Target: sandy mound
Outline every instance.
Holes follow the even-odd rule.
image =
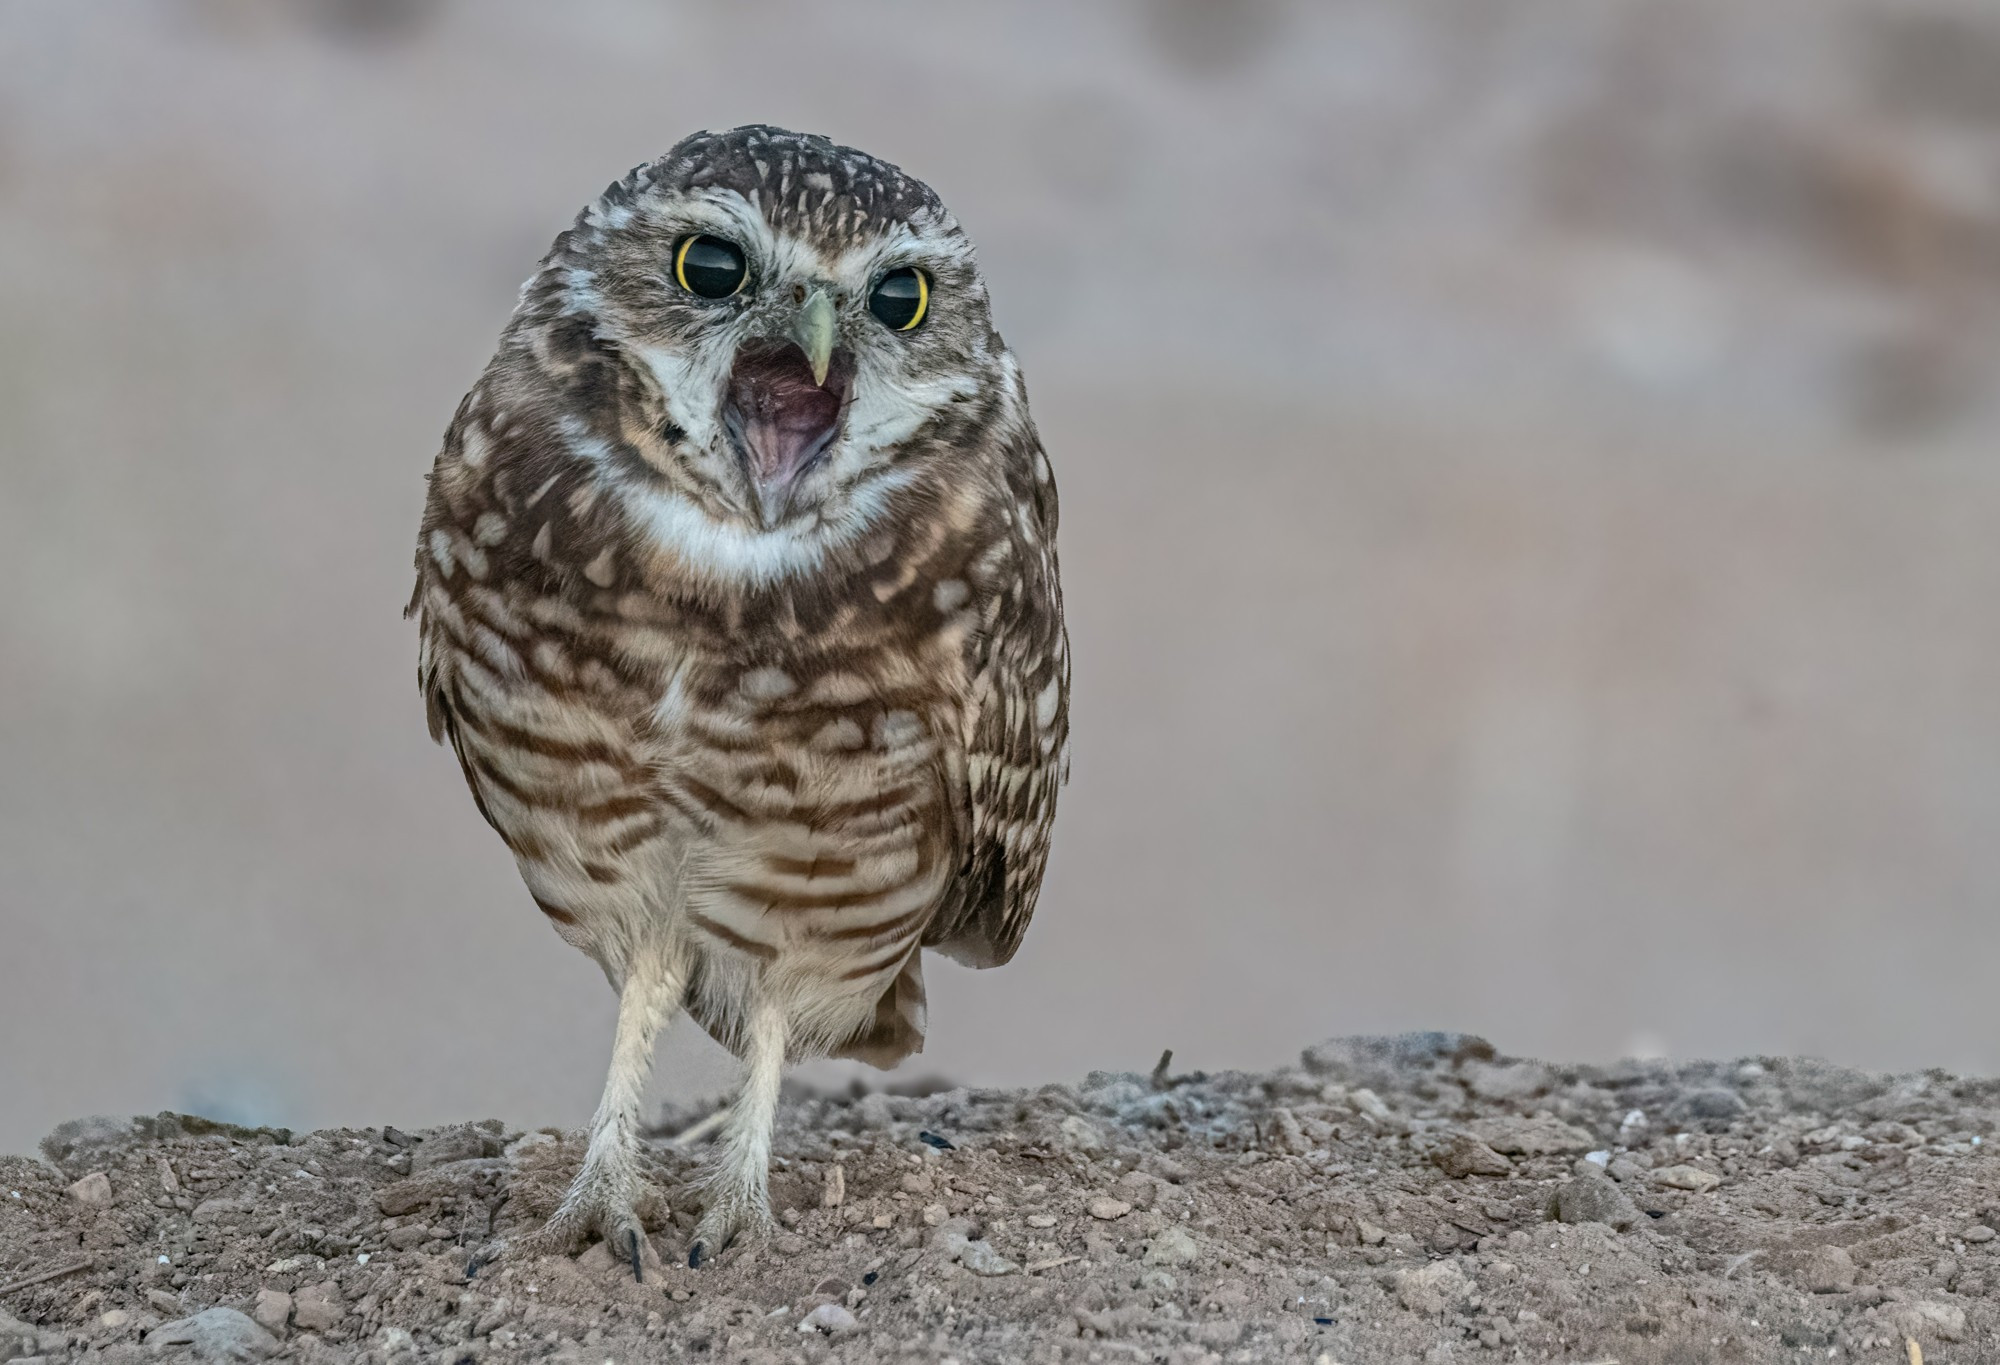
[[[0,1356],[119,1362],[161,1358],[440,1361],[699,1359],[757,1361],[1495,1361],[1743,1362],[1905,1358],[1910,1338],[1936,1363],[2000,1359],[2000,1179],[1987,1154],[2000,1085],[1942,1074],[1880,1077],[1802,1061],[1561,1067],[1503,1058],[1474,1037],[1421,1035],[1323,1044],[1274,1074],[1106,1075],[1031,1092],[954,1090],[920,1096],[791,1094],[783,1111],[773,1179],[779,1234],[697,1273],[680,1265],[695,1209],[688,1181],[698,1156],[655,1145],[654,1264],[639,1285],[598,1246],[577,1259],[529,1256],[505,1241],[546,1216],[581,1154],[575,1136],[515,1132],[494,1121],[426,1132],[245,1130],[181,1116],[68,1123],[43,1143],[46,1160],[0,1157]]]

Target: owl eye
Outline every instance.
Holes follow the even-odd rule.
[[[742,250],[734,244],[712,235],[696,234],[683,239],[674,250],[674,275],[677,282],[691,293],[706,299],[720,299],[733,295],[741,288],[747,276],[747,264]]]
[[[927,315],[930,289],[927,276],[916,268],[904,267],[888,272],[878,281],[869,297],[868,303],[871,313],[886,326],[896,331],[909,331],[920,325]]]

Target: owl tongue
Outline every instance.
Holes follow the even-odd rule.
[[[738,351],[729,385],[724,415],[727,429],[745,459],[768,522],[782,512],[792,481],[828,446],[839,428],[849,369],[846,357],[836,352],[825,386],[814,383],[808,359],[798,345],[789,341],[750,343]]]

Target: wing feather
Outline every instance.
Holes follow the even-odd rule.
[[[1031,433],[1006,470],[1015,514],[993,548],[998,561],[985,626],[971,642],[969,703],[965,711],[963,769],[966,841],[963,864],[926,936],[925,943],[970,966],[1000,966],[1013,957],[1032,918],[1047,862],[1058,791],[1067,778],[1070,669],[1055,542],[1058,516],[1056,492],[1045,455]]]

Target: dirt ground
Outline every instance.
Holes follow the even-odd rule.
[[[513,1238],[547,1216],[580,1155],[576,1134],[514,1132],[495,1120],[407,1135],[393,1129],[245,1130],[183,1116],[67,1123],[32,1157],[0,1158],[0,1360],[578,1361],[1011,1361],[1612,1362],[1629,1365],[1836,1360],[1949,1363],[2000,1360],[2000,1177],[1988,1154],[2000,1085],[1932,1072],[1891,1078],[1796,1059],[1571,1067],[1504,1058],[1476,1037],[1430,1034],[1324,1043],[1273,1074],[1105,1074],[1036,1090],[787,1095],[773,1167],[777,1234],[697,1272],[683,1266],[699,1151],[651,1144],[653,1262],[639,1284],[598,1245],[576,1258],[528,1255]]]

